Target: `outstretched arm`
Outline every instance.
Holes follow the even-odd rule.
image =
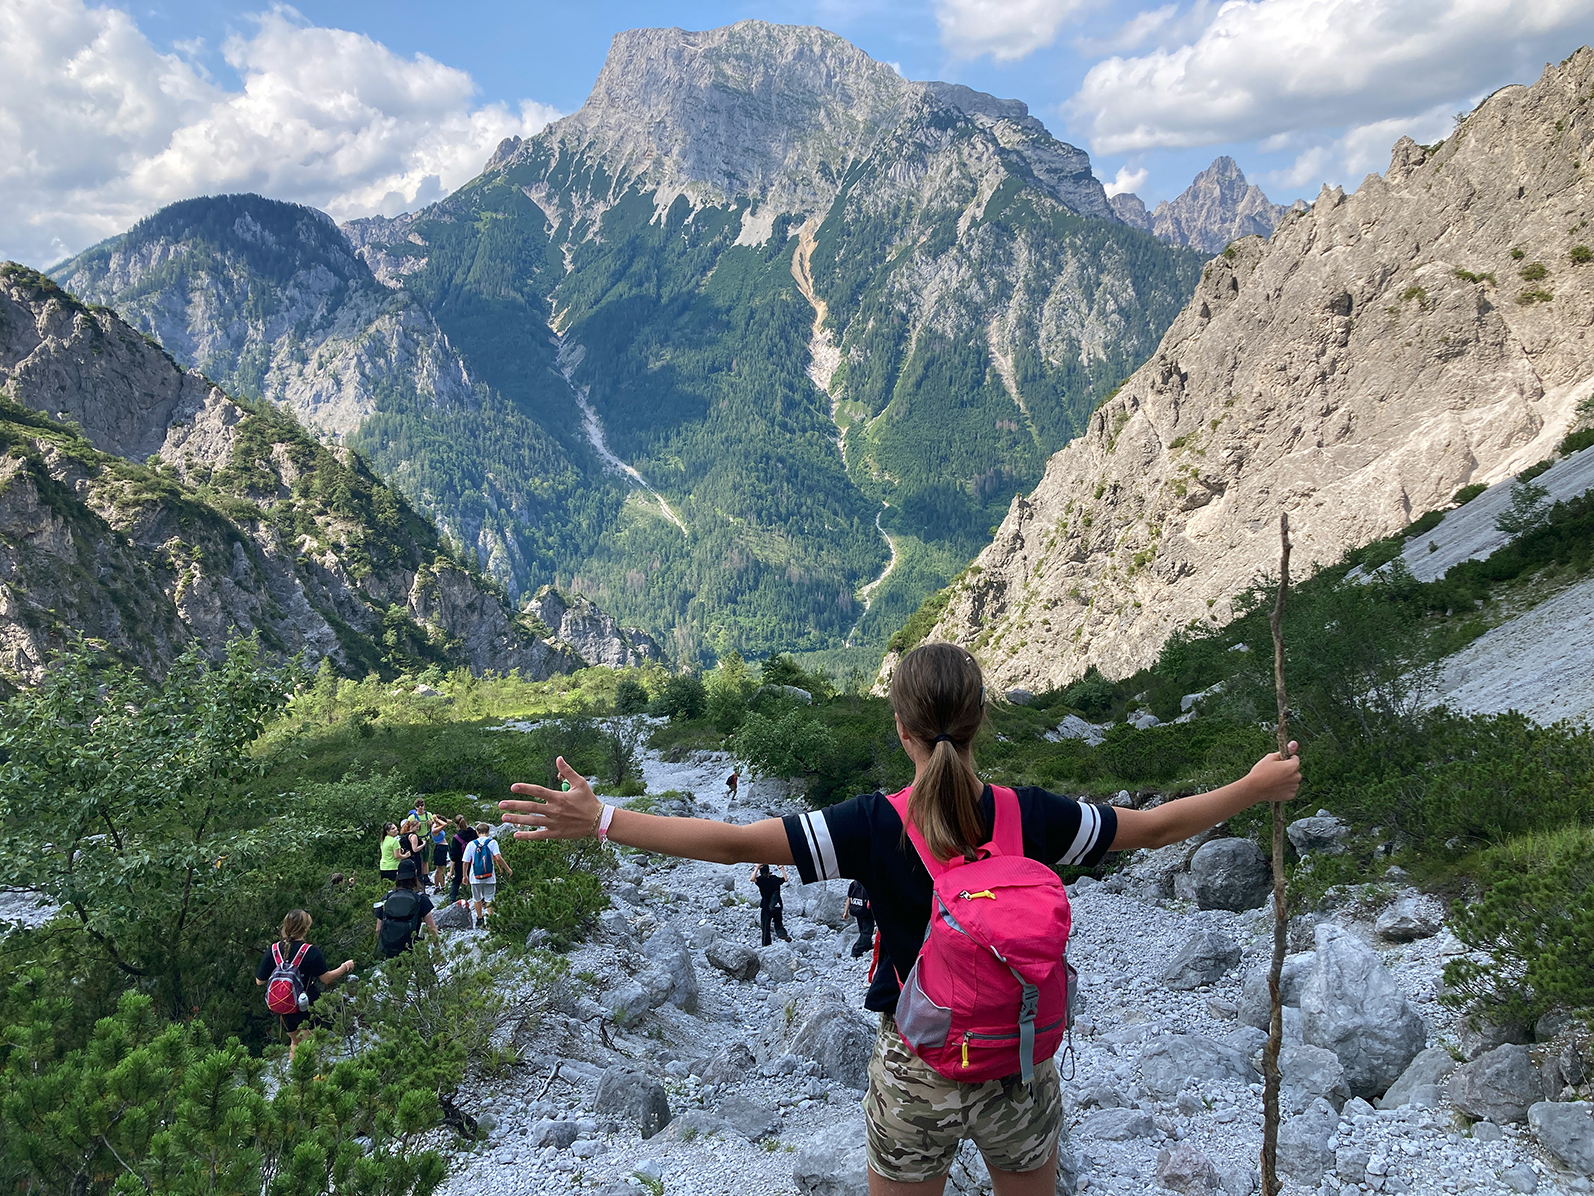
[[[1271,753],[1260,760],[1244,778],[1215,790],[1167,802],[1151,810],[1117,810],[1117,831],[1110,850],[1119,851],[1142,847],[1160,847],[1191,837],[1260,802],[1284,802],[1295,797],[1301,781],[1298,745],[1291,742],[1289,759],[1281,760],[1276,753]]]
[[[720,863],[752,863],[793,864],[793,857],[781,819],[769,818],[743,827],[705,819],[658,816],[617,808],[607,834],[614,842],[660,854]],[[561,757],[556,761],[560,776],[571,783],[568,792],[519,782],[510,791],[535,800],[506,800],[498,803],[508,822],[530,829],[516,831],[516,839],[575,839],[595,835],[603,805],[594,794],[588,782]]]

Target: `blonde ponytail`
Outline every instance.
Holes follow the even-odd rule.
[[[909,816],[935,857],[944,860],[960,855],[968,858],[985,839],[978,812],[983,786],[975,772],[971,751],[972,740],[984,722],[983,679],[978,665],[967,651],[947,643],[929,643],[913,650],[899,662],[892,676],[891,703],[906,733],[929,748],[930,756],[915,782],[908,806]]]

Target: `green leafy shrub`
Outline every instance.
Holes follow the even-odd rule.
[[[1536,281],[1544,279],[1548,274],[1548,268],[1540,261],[1533,261],[1519,271],[1520,277],[1526,281]]]
[[[670,678],[659,695],[653,701],[651,709],[673,721],[689,721],[700,717],[707,711],[707,692],[701,677],[694,674],[679,674]]]
[[[641,683],[632,677],[622,677],[616,684],[614,707],[616,713],[622,715],[630,715],[642,713],[647,707],[649,699],[648,693]]]
[[[731,741],[732,750],[737,758],[746,761],[750,770],[759,775],[789,778],[817,771],[824,757],[836,751],[836,741],[829,728],[812,716],[799,709],[792,709],[773,717],[758,713],[749,714]]]
[[[1485,492],[1489,487],[1484,483],[1472,483],[1459,489],[1452,498],[1452,502],[1458,506],[1464,505]]]
[[[1496,529],[1511,535],[1520,535],[1544,525],[1549,520],[1548,490],[1530,480],[1519,480],[1512,485],[1509,507],[1495,519]]]
[[[547,931],[549,947],[563,951],[583,937],[609,903],[603,878],[614,868],[613,854],[594,839],[533,841],[512,839],[499,841],[514,876],[500,882],[489,927],[493,934],[519,947],[533,930]]]
[[[1594,249],[1582,244],[1572,247],[1568,255],[1570,261],[1575,265],[1586,264],[1594,260]]]
[[[1589,428],[1569,433],[1559,444],[1557,450],[1560,455],[1568,456],[1575,452],[1581,451],[1594,445],[1594,428]]]
[[[1532,481],[1553,467],[1556,459],[1552,457],[1540,461],[1520,471],[1516,476],[1516,481],[1524,483]]]

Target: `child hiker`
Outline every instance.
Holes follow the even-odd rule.
[[[1084,804],[1034,788],[993,787],[978,779],[969,748],[985,717],[983,677],[973,657],[957,646],[934,642],[911,651],[896,667],[890,688],[898,735],[916,770],[913,785],[896,795],[869,794],[810,813],[744,825],[643,814],[602,804],[581,776],[560,759],[570,792],[517,783],[511,790],[536,800],[500,802],[520,837],[573,839],[591,835],[653,852],[722,863],[795,864],[804,883],[833,879],[859,880],[869,892],[882,948],[864,1005],[882,1015],[865,1104],[870,1196],[940,1196],[960,1140],[972,1138],[988,1164],[997,1196],[1053,1196],[1062,1109],[1059,1080],[1052,1058],[1064,1028],[1068,970],[1062,956],[1069,927],[1067,900],[1048,864],[1095,865],[1108,851],[1161,846],[1188,838],[1257,803],[1289,800],[1299,787],[1299,760],[1270,754],[1231,785],[1141,811]],[[949,986],[950,976],[977,974],[980,985]]]

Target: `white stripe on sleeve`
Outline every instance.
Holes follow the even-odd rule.
[[[1078,806],[1080,813],[1080,826],[1073,842],[1057,863],[1064,864],[1076,864],[1087,857],[1096,844],[1101,828],[1101,815],[1092,804],[1081,802]]]
[[[819,880],[839,879],[839,870],[834,847],[823,812],[816,811],[803,815],[803,821],[814,857],[815,869]]]

